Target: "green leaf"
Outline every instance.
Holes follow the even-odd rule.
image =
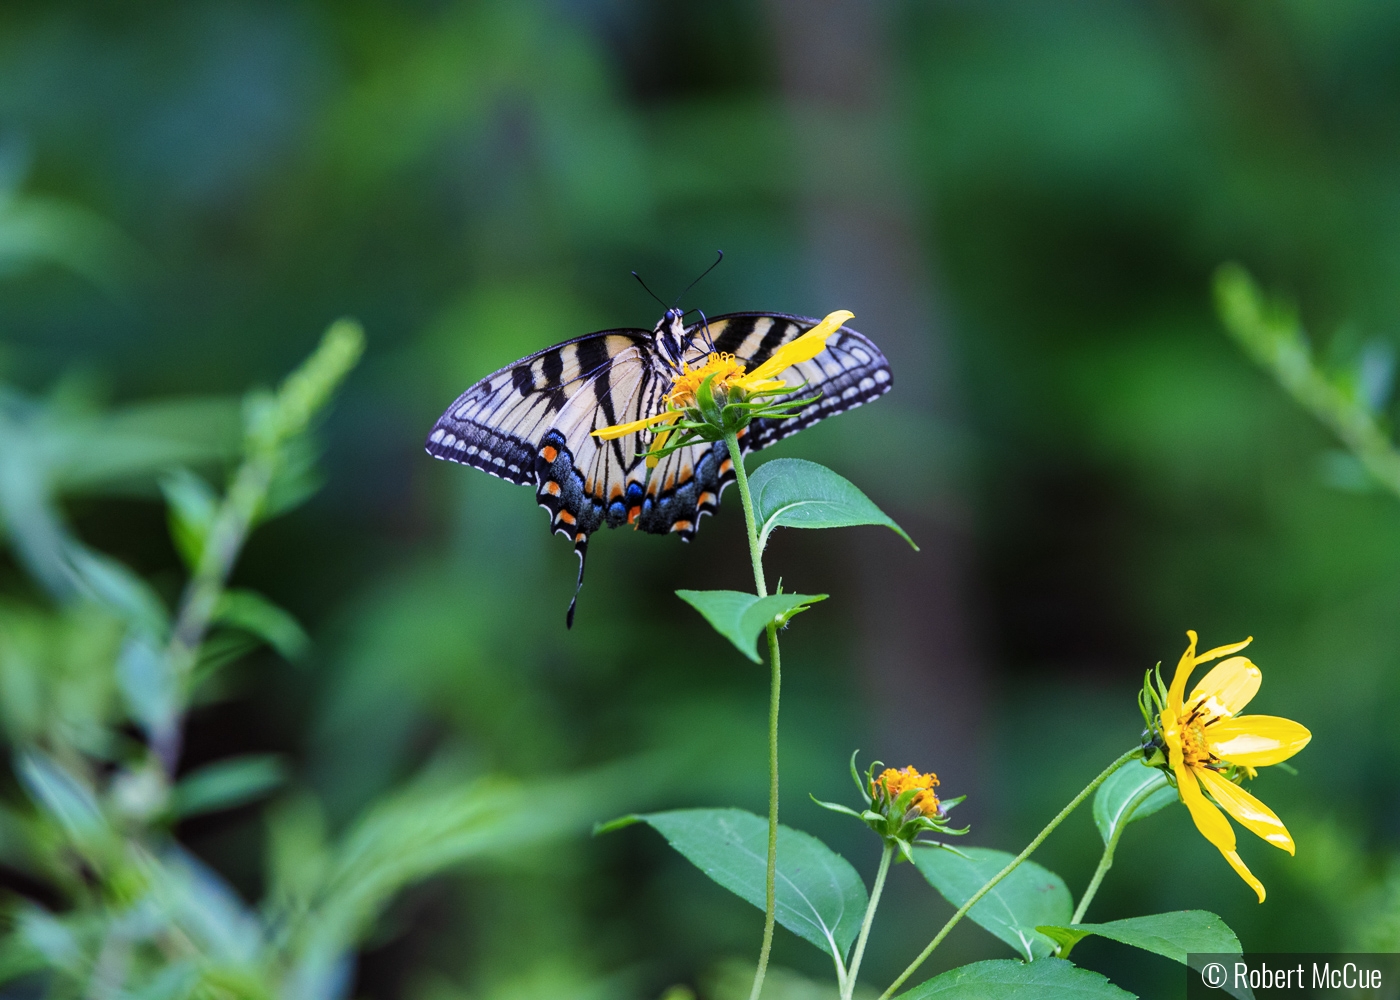
[[[1103,923],[1085,923],[1054,927],[1041,927],[1037,929],[1071,948],[1086,936],[1096,935],[1163,956],[1199,971],[1200,961],[1190,962],[1188,956],[1242,954],[1242,948],[1237,937],[1219,916],[1207,911],[1187,910],[1125,919]],[[1248,996],[1247,990],[1236,991],[1227,987],[1224,991],[1243,998]]]
[[[261,638],[289,660],[295,660],[304,656],[310,647],[310,639],[295,618],[289,613],[258,593],[250,590],[230,589],[221,595],[213,617],[216,622],[241,629]]]
[[[62,827],[71,839],[80,845],[91,846],[105,837],[109,828],[94,794],[85,784],[46,754],[32,748],[18,754],[16,770],[30,797]]]
[[[898,995],[898,1000],[1036,1000],[1133,1000],[1134,995],[1114,985],[1101,975],[1078,967],[1062,959],[1049,958],[1026,964],[1011,960],[996,960],[977,962],[951,970]]]
[[[282,784],[286,777],[286,769],[276,755],[250,755],[216,762],[191,772],[175,788],[172,798],[172,809],[177,817],[185,817],[234,807],[255,800]]]
[[[1161,770],[1153,767],[1130,763],[1116,770],[1098,789],[1093,804],[1094,821],[1106,845],[1120,826],[1152,814],[1177,800],[1177,794]]]
[[[170,731],[179,712],[180,688],[167,657],[147,636],[135,633],[128,636],[117,659],[116,672],[119,687],[126,702],[129,713],[148,735],[165,734]]]
[[[1220,917],[1207,911],[1186,910],[1125,919],[1103,923],[1084,923],[1045,928],[1046,932],[1060,932],[1055,936],[1064,936],[1064,932],[1073,932],[1078,940],[1090,935],[1097,935],[1161,955],[1186,965],[1190,953],[1240,954],[1243,950],[1236,936]]]
[[[917,546],[905,532],[854,485],[833,471],[813,462],[798,459],[780,458],[765,463],[750,475],[749,480],[758,522],[760,548],[764,547],[773,529],[780,526],[811,529],[866,525],[883,525],[896,532],[917,550]]]
[[[1056,943],[1035,928],[1042,925],[1067,925],[1073,908],[1070,894],[1061,877],[1032,862],[1026,860],[989,892],[967,914],[972,920],[1008,944],[1029,960],[1053,954]],[[1013,860],[1014,855],[986,848],[968,847],[957,853],[939,848],[920,848],[914,852],[915,865],[929,882],[955,907],[961,907],[985,884]]]
[[[825,952],[845,957],[859,930],[867,904],[867,889],[852,866],[820,841],[807,834],[780,825],[778,836],[776,898],[776,921]],[[631,817],[654,827],[678,851],[712,879],[762,910],[766,903],[765,885],[768,829],[767,819],[739,809],[689,809]]]
[[[783,625],[794,615],[805,609],[812,603],[826,599],[826,595],[778,594],[763,598],[743,592],[721,590],[707,591],[677,590],[677,595],[697,609],[721,635],[728,639],[738,650],[755,663],[762,662],[756,650],[757,637],[770,621],[778,620],[779,625]]]
[[[217,496],[205,480],[186,469],[177,469],[162,477],[159,484],[167,503],[169,528],[173,543],[187,566],[193,569],[200,562],[206,538],[215,518],[219,501]]]

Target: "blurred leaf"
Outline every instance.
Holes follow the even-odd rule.
[[[52,414],[44,440],[50,459],[50,481],[56,494],[125,492],[169,474],[171,469],[220,463],[238,457],[241,425],[237,402],[226,397],[158,401],[136,404],[99,414],[68,417]]]
[[[142,634],[131,634],[124,644],[117,661],[116,670],[119,685],[133,719],[150,735],[171,733],[181,706],[180,686],[170,667],[169,660],[164,651]]]
[[[110,223],[81,206],[47,196],[0,196],[0,271],[15,271],[41,264],[58,264],[110,291],[117,291],[129,284],[144,261],[137,247]]]
[[[72,841],[84,847],[90,847],[106,837],[110,832],[105,818],[92,791],[80,780],[42,751],[30,749],[19,752],[16,764],[16,770],[26,790],[37,804],[63,828]]]
[[[205,480],[186,469],[177,468],[160,479],[159,484],[167,503],[171,538],[186,566],[192,569],[199,564],[206,538],[216,516],[219,498]]]
[[[197,858],[173,845],[156,856],[144,857],[143,872],[153,901],[164,918],[177,927],[210,960],[231,965],[250,965],[258,958],[263,942],[261,926],[256,917],[221,878]]]
[[[325,480],[318,466],[319,450],[317,443],[307,435],[286,440],[279,446],[277,466],[258,514],[258,521],[267,521],[290,511],[304,503],[319,491]]]
[[[765,547],[771,532],[781,526],[812,529],[864,525],[884,525],[899,534],[914,548],[918,548],[904,531],[850,482],[831,470],[816,463],[800,459],[779,458],[767,462],[750,475],[750,484],[759,530],[760,549]]]
[[[153,639],[163,640],[168,633],[170,621],[169,612],[149,584],[123,564],[112,558],[75,542],[66,546],[65,554],[73,577],[84,595],[109,608],[135,630]]]
[[[1177,793],[1160,769],[1129,764],[1116,770],[1097,790],[1093,804],[1093,816],[1104,843],[1108,844],[1119,826],[1147,817],[1177,800]]]
[[[1054,953],[1054,942],[1036,929],[1040,925],[1068,924],[1074,906],[1069,891],[1059,876],[1030,861],[1026,861],[988,892],[968,913],[968,917],[1018,951],[1029,961]],[[945,848],[920,848],[914,851],[915,865],[928,881],[955,907],[960,907],[1015,857],[1005,852],[976,847],[959,848],[961,855]]]
[[[1010,960],[995,960],[978,962],[953,969],[898,995],[899,1000],[1033,1000],[1133,1000],[1134,995],[1115,986],[1100,974],[1079,968],[1062,959],[1046,958],[1027,964]]]
[[[774,620],[781,626],[813,603],[826,599],[827,595],[777,594],[762,598],[743,592],[723,590],[706,591],[678,590],[677,595],[697,609],[720,635],[726,638],[744,655],[755,663],[762,663],[756,647],[757,636]]]
[[[258,593],[248,590],[230,589],[222,592],[213,617],[215,623],[238,628],[261,638],[289,660],[297,660],[304,656],[310,648],[310,639],[293,616]]]
[[[1206,911],[1188,910],[1130,918],[1102,923],[1037,928],[1061,943],[1061,955],[1067,957],[1074,946],[1086,936],[1097,935],[1169,958],[1200,972],[1204,960],[1190,961],[1189,955],[1242,954],[1242,949],[1238,938],[1219,916]],[[1223,991],[1244,1000],[1253,1000],[1248,988],[1237,989],[1226,987]]]
[[[764,983],[763,996],[766,1000],[838,1000],[839,993],[834,981],[825,981],[770,963]],[[754,962],[737,959],[730,959],[719,963],[707,973],[701,983],[700,996],[706,1000],[749,1000],[755,972]],[[857,984],[852,1000],[876,1000],[878,989]]]
[[[825,952],[845,958],[858,933],[867,905],[867,889],[851,864],[814,837],[781,825],[778,834],[776,904],[776,921]],[[761,909],[766,907],[767,819],[738,809],[689,809],[627,817],[628,822],[646,822],[663,835],[670,845],[719,884]],[[625,823],[618,821],[603,828],[614,829]]]
[[[208,812],[231,808],[256,800],[282,784],[287,776],[285,765],[277,755],[250,755],[221,761],[194,770],[181,779],[172,795],[172,810],[177,817],[183,818]]]

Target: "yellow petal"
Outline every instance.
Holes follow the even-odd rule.
[[[1182,703],[1185,686],[1190,674],[1196,665],[1195,650],[1197,642],[1197,633],[1192,630],[1187,630],[1189,644],[1180,659],[1168,692],[1167,709],[1175,718],[1182,714]]]
[[[1215,772],[1207,769],[1200,769],[1197,773],[1202,783],[1219,805],[1244,826],[1271,844],[1293,855],[1295,848],[1294,841],[1279,818],[1263,803],[1246,791]]]
[[[674,430],[669,428],[658,433],[652,446],[649,450],[646,459],[646,468],[651,469],[656,468],[659,463],[660,454],[658,454],[665,446],[668,439]]]
[[[1182,800],[1187,807],[1197,828],[1205,838],[1223,853],[1233,851],[1237,845],[1233,829],[1223,814],[1206,799],[1199,786],[1196,775],[1200,773],[1177,761],[1173,767]]]
[[[1196,826],[1203,836],[1218,849],[1241,878],[1254,889],[1261,904],[1265,898],[1265,890],[1261,882],[1253,875],[1235,850],[1236,844],[1234,832],[1227,819],[1203,795],[1197,782],[1196,775],[1212,772],[1196,772],[1175,761],[1173,768],[1177,778],[1178,788]]]
[[[1258,901],[1261,905],[1265,901],[1266,893],[1264,886],[1252,873],[1244,863],[1235,850],[1221,852],[1237,873],[1257,893]]]
[[[1195,658],[1197,664],[1208,662],[1214,659],[1234,653],[1248,646],[1252,641],[1252,637],[1248,637],[1243,641],[1214,648]]]
[[[818,324],[794,340],[778,348],[772,356],[746,377],[759,380],[773,377],[795,364],[810,360],[823,351],[827,338],[846,322],[854,318],[854,314],[844,309],[829,314]]]
[[[1214,717],[1230,717],[1242,710],[1258,691],[1261,683],[1261,671],[1247,657],[1231,657],[1218,664],[1205,675],[1186,700],[1187,706],[1194,706],[1199,701],[1204,701],[1207,719]]]
[[[1251,715],[1219,720],[1204,728],[1208,750],[1232,764],[1253,768],[1272,765],[1288,759],[1305,747],[1311,739],[1311,732],[1299,723],[1285,718],[1260,715]]]
[[[682,415],[679,411],[667,410],[658,414],[625,424],[613,425],[593,431],[592,435],[604,440],[612,440],[635,433],[659,423],[666,422],[673,422]]]

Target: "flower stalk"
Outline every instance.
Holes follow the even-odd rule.
[[[772,946],[776,915],[775,901],[779,775],[778,746],[778,729],[781,683],[781,664],[776,622],[770,621],[766,626],[770,664],[770,688],[768,742],[769,788],[769,821],[765,883],[765,923],[758,965],[749,1000],[758,1000],[761,994]],[[755,515],[748,479],[736,431],[726,432],[724,439],[735,473],[743,510],[757,597],[768,597]]]
[[[880,862],[867,908],[851,960],[850,968],[841,985],[840,995],[842,1000],[851,1000],[875,913],[878,906],[895,851],[895,845],[887,840],[883,846]]]

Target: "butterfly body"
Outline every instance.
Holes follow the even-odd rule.
[[[732,354],[752,370],[782,346],[816,325],[818,320],[773,313],[735,313],[685,326],[680,311],[669,308],[653,330],[621,329],[588,334],[529,356],[486,377],[464,392],[438,420],[425,443],[429,455],[474,467],[517,484],[534,486],[539,504],[550,513],[552,531],[570,536],[580,557],[580,583],[588,539],[598,528],[628,526],[655,534],[677,533],[686,542],[697,532],[701,517],[717,510],[724,488],[734,480],[733,459],[724,443],[699,441],[665,456],[648,475],[646,455],[656,437],[652,429],[605,442],[592,432],[664,411],[674,376],[700,366],[711,352]],[[888,363],[877,347],[865,336],[842,326],[828,340],[825,352],[792,367],[786,377],[795,394],[821,396],[789,420],[757,419],[738,438],[743,453],[753,452],[827,417],[876,398],[892,386]]]

